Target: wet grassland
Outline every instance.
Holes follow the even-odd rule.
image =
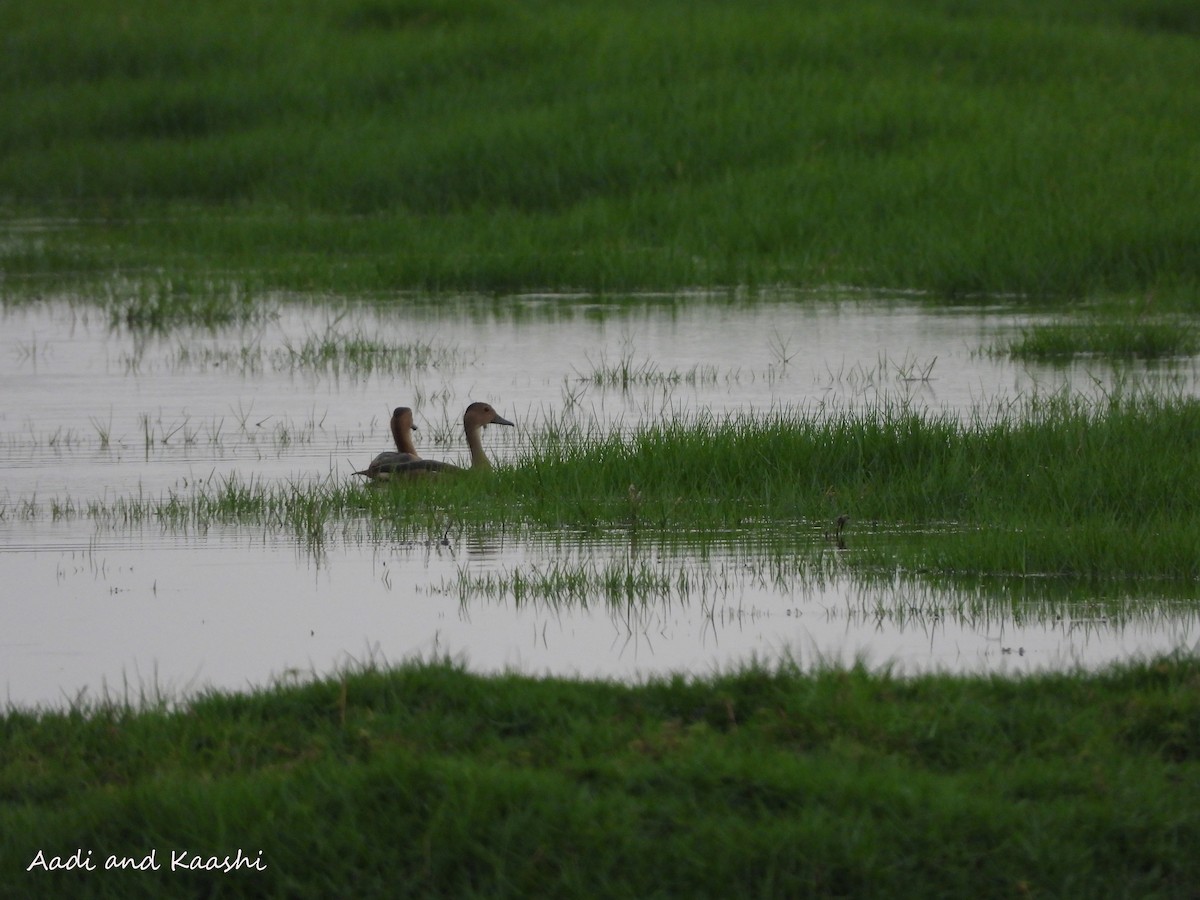
[[[1016,294],[1093,299],[1114,293],[1193,307],[1200,273],[1200,191],[1194,158],[1200,78],[1194,10],[1181,1],[1015,2],[996,9],[947,0],[894,8],[874,3],[626,4],[413,0],[303,0],[249,10],[232,2],[207,3],[165,17],[155,4],[16,0],[0,11],[7,46],[0,67],[0,202],[13,225],[0,248],[6,291],[24,280],[158,273],[197,289],[224,277],[244,286],[333,291],[575,289],[612,291],[755,284],[847,284],[925,290],[940,296]]]
[[[533,437],[506,466],[494,472],[379,486],[345,475],[273,480],[235,472],[149,496],[9,498],[0,508],[4,518],[35,520],[87,519],[110,529],[150,524],[187,533],[222,523],[284,529],[313,550],[351,535],[376,541],[430,539],[467,530],[566,532],[704,544],[704,540],[761,525],[790,552],[803,552],[823,542],[847,543],[852,566],[888,572],[900,569],[945,575],[1199,580],[1200,457],[1193,451],[1200,428],[1200,402],[1188,397],[1147,394],[1086,400],[1063,395],[1012,401],[968,420],[889,403],[857,411],[785,411],[717,417],[702,412],[621,432],[594,433],[574,423],[542,421]],[[302,440],[305,424],[280,422],[274,440]],[[148,443],[166,437],[166,424],[146,421]]]
[[[445,660],[353,668],[310,684],[284,683],[238,695],[115,698],[79,703],[71,711],[8,711],[0,721],[1,857],[19,884],[50,896],[192,895],[219,879],[232,896],[322,896],[351,881],[360,897],[402,890],[438,895],[687,894],[1034,895],[1187,895],[1200,876],[1194,849],[1200,836],[1200,669],[1193,657],[1128,662],[1102,671],[1024,676],[893,676],[888,670],[759,661],[722,674],[667,677],[627,685],[556,678],[474,675]],[[90,517],[119,529],[142,522],[186,532],[230,521],[292,531],[316,553],[340,540],[457,540],[472,533],[549,532],[699,549],[732,529],[749,536],[754,579],[821,577],[822,570],[954,588],[920,608],[862,611],[865,616],[989,615],[1000,585],[1020,585],[1011,601],[1018,615],[1080,615],[1078,604],[1104,584],[1131,598],[1100,615],[1153,615],[1141,597],[1196,603],[1197,402],[1148,396],[1092,403],[1054,397],[968,423],[897,409],[851,415],[677,420],[619,436],[545,430],[540,447],[492,474],[378,487],[340,480],[287,484],[233,478],[176,495],[3,511],[6,516]],[[552,608],[599,601],[619,610],[712,591],[712,569],[637,562],[500,572],[443,586],[467,603],[495,597]],[[96,871],[50,872],[37,861],[82,848]],[[941,609],[981,584],[987,585],[978,611]],[[133,865],[151,857],[158,870],[103,870],[109,857]],[[185,867],[238,865],[226,875]]]
[[[265,298],[288,290],[409,300],[410,291],[472,291],[497,304],[508,290],[628,291],[777,284],[910,288],[931,301],[1040,303],[1056,313],[998,353],[1044,357],[1193,356],[1200,270],[1199,23],[1189,3],[973,4],[558,4],[379,0],[174,6],[22,0],[2,6],[0,189],[4,302],[21,304],[66,291],[105,308],[121,328],[226,323],[264,314]],[[0,720],[0,896],[246,896],[540,895],[1191,896],[1200,880],[1200,667],[1185,656],[1025,678],[921,676],[765,662],[727,673],[620,684],[470,674],[442,661],[354,669],[313,683],[183,698],[96,701],[63,711],[7,710]],[[510,462],[491,475],[376,489],[339,476],[287,482],[233,474],[160,495],[4,499],[4,520],[90,518],[99,526],[198,529],[225,522],[289,531],[318,552],[339,538],[433,540],[472,529],[606,535],[609,540],[704,543],[720,533],[760,531],[762,569],[835,563],[863,577],[943,580],[1135,585],[1195,604],[1200,538],[1200,406],[1193,397],[1128,389],[1097,400],[1042,395],[986,406],[966,420],[886,402],[875,408],[713,416],[696,411],[602,435],[550,416]],[[533,593],[553,604],[598,589],[618,604],[652,596],[659,581],[634,568],[540,572],[448,589]],[[245,365],[362,366],[397,358],[362,335],[333,347],[318,340]],[[261,864],[225,874],[172,868],[173,851],[222,858],[239,850]],[[106,860],[153,855],[157,871],[104,871]],[[96,870],[46,871],[78,851]]]

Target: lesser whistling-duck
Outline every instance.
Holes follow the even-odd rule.
[[[409,407],[396,407],[390,420],[390,427],[397,451],[385,451],[377,455],[365,469],[352,474],[364,475],[372,479],[386,480],[397,466],[413,462],[420,459],[413,443],[411,431],[417,429],[413,422],[413,413]]]
[[[488,403],[474,402],[467,407],[463,417],[463,426],[471,457],[471,469],[491,469],[492,465],[482,446],[481,430],[491,424],[514,426],[513,422],[499,415]],[[427,460],[418,458],[383,466],[381,472],[373,477],[381,477],[386,471],[386,477],[391,478],[427,475],[436,473],[464,471],[462,467],[453,464],[435,460]]]

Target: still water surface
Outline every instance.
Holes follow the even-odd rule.
[[[210,527],[201,534],[51,515],[56,503],[161,495],[226,475],[305,482],[344,478],[390,444],[386,421],[393,405],[413,405],[425,455],[463,461],[460,412],[471,400],[488,400],[519,428],[487,430],[485,443],[500,466],[547,423],[569,416],[589,427],[627,431],[670,414],[906,404],[970,416],[1037,391],[1101,392],[1122,378],[1197,393],[1197,362],[1117,372],[1100,361],[1060,367],[1020,365],[986,352],[1031,320],[1008,308],[940,309],[901,300],[786,298],[734,304],[710,299],[627,305],[527,296],[497,305],[358,304],[283,298],[262,321],[219,329],[181,328],[156,336],[113,326],[101,309],[64,298],[2,310],[0,433],[0,691],[15,705],[58,704],[82,696],[186,693],[209,686],[240,689],[295,675],[324,674],[353,660],[383,662],[449,652],[477,669],[634,678],[672,671],[713,672],[751,659],[865,660],[905,671],[1003,671],[1089,666],[1198,644],[1196,604],[1176,601],[1157,588],[1117,589],[1102,597],[1005,584],[950,591],[909,578],[863,580],[844,564],[856,541],[873,539],[852,529],[844,552],[797,525],[796,565],[766,558],[752,534],[733,534],[701,553],[680,546],[632,546],[627,536],[446,534],[446,541],[388,543],[356,537],[352,527],[317,553],[272,528]],[[567,569],[642,576],[664,586],[647,602],[603,594],[514,592],[513,584],[544,585]],[[355,356],[358,344],[386,350]]]

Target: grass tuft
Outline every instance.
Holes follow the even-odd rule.
[[[1065,321],[1031,326],[1022,330],[1019,337],[997,350],[1015,359],[1043,361],[1067,361],[1083,356],[1101,357],[1115,360],[1130,359],[1154,360],[1191,357],[1200,353],[1200,331],[1189,321],[1149,321],[1142,319],[1133,322],[1098,319],[1090,322]]]

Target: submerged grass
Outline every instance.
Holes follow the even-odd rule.
[[[788,602],[798,595],[838,596],[845,599],[820,611],[825,621],[892,629],[935,631],[949,627],[999,635],[1034,627],[1069,636],[1090,631],[1109,635],[1131,627],[1160,625],[1166,615],[1185,633],[1200,620],[1200,581],[1115,577],[1104,580],[918,572],[862,566],[858,560],[860,540],[814,540],[799,534],[780,534],[766,542],[743,535],[655,541],[626,533],[609,535],[607,541],[592,538],[574,555],[564,546],[550,560],[483,570],[465,561],[454,576],[426,588],[432,595],[456,597],[467,612],[484,605],[539,610],[552,615],[587,610],[610,617],[614,635],[654,635],[683,610],[717,634],[723,627],[755,624],[770,631],[769,621],[804,614]],[[487,535],[475,534],[468,540],[487,547]],[[1000,643],[1003,654],[1020,648]]]
[[[121,278],[106,282],[98,299],[107,310],[111,325],[139,332],[165,332],[180,326],[200,326],[211,329],[269,318],[273,313],[247,285],[223,279],[184,280],[161,277],[131,279]]]
[[[282,346],[268,349],[256,343],[230,348],[181,342],[165,363],[174,372],[193,370],[204,372],[220,367],[244,375],[258,375],[265,371],[314,373],[364,378],[373,374],[408,375],[431,368],[453,369],[465,366],[468,356],[456,348],[419,340],[400,343],[374,338],[360,329],[355,332],[310,334],[298,342],[285,341]],[[132,368],[138,361],[131,356],[129,363]]]
[[[224,0],[174,10],[153,1],[9,0],[0,12],[5,44],[0,77],[0,201],[8,227],[0,248],[6,297],[35,294],[57,280],[90,282],[163,271],[201,283],[235,274],[249,284],[301,290],[511,289],[570,286],[593,290],[776,283],[913,287],[958,296],[987,291],[1072,296],[1156,292],[1165,300],[1194,310],[1200,276],[1200,185],[1194,160],[1200,80],[1194,17],[1183,4],[1120,0],[1091,4],[1026,0],[985,7],[944,0],[892,7],[870,1],[720,4],[658,0],[638,4],[404,0],[307,0],[247,8]],[[126,314],[154,319],[159,313],[138,303]]]
[[[441,592],[456,592],[463,604],[480,597],[494,601],[511,599],[516,606],[530,604],[560,610],[578,606],[586,607],[595,600],[615,611],[630,607],[653,607],[661,611],[675,599],[695,601],[705,608],[713,597],[728,594],[732,581],[728,570],[714,570],[707,566],[692,567],[674,562],[657,562],[622,560],[597,564],[594,560],[584,564],[576,562],[517,567],[479,573],[462,569],[454,583],[441,585]]]
[[[684,372],[678,369],[662,370],[655,361],[647,359],[636,363],[630,353],[624,353],[617,361],[611,363],[603,356],[589,371],[581,372],[576,369],[576,377],[579,382],[600,387],[616,388],[626,392],[634,387],[715,384],[722,378],[716,366],[698,363]]]
[[[638,685],[473,675],[450,663],[411,663],[386,671],[370,664],[314,683],[137,709],[118,698],[80,704],[67,712],[7,712],[0,717],[0,850],[5,896],[76,897],[183,896],[327,897],[352,884],[355,896],[538,896],[1188,896],[1200,878],[1200,689],[1200,663],[1179,658],[1134,663],[1097,674],[1042,675],[1018,679],[923,677],[905,680],[867,670],[755,665],[720,676],[655,680]],[[226,873],[172,868],[172,861],[232,857],[240,850],[255,866]],[[95,871],[44,871],[45,861],[77,852]],[[158,870],[105,869],[108,859],[141,862],[152,853]]]

